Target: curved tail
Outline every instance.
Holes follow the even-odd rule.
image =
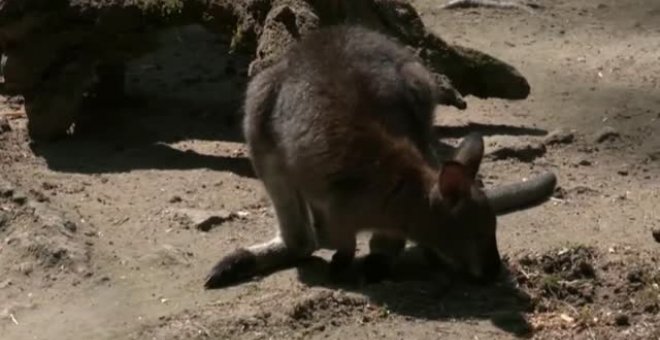
[[[491,188],[485,189],[486,195],[493,209],[498,216],[503,215],[519,210],[527,209],[544,202],[551,196],[554,191],[557,181],[556,175],[551,172],[545,172],[526,181],[522,181]]]

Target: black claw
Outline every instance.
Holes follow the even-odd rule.
[[[373,253],[366,256],[363,261],[363,274],[367,283],[371,284],[380,282],[387,278],[391,275],[392,259],[391,257],[383,254],[373,254]]]
[[[254,275],[257,267],[257,259],[254,254],[244,249],[239,249],[225,257],[216,264],[208,275],[204,284],[205,289],[212,289],[221,288],[235,283],[252,275]]]

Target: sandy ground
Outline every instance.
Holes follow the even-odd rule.
[[[498,233],[501,252],[509,258],[512,279],[490,287],[474,287],[463,284],[450,285],[426,269],[403,271],[399,279],[366,286],[355,285],[331,286],[324,278],[325,263],[321,260],[222,290],[204,291],[201,284],[208,270],[224,253],[272,237],[274,217],[261,184],[254,178],[238,130],[241,81],[225,76],[246,61],[227,56],[220,41],[195,27],[177,29],[165,36],[163,50],[132,63],[128,87],[148,100],[132,108],[97,113],[106,119],[105,131],[46,145],[32,145],[27,140],[20,99],[6,97],[0,114],[8,118],[11,130],[0,133],[0,339],[291,339],[295,338],[480,339],[509,339],[514,337],[600,339],[619,338],[660,339],[660,246],[650,234],[660,223],[660,3],[655,0],[541,0],[543,8],[532,13],[515,9],[480,9],[439,10],[439,1],[419,0],[414,1],[427,24],[448,41],[486,51],[516,66],[531,81],[532,95],[523,101],[468,99],[468,111],[437,108],[438,137],[454,140],[472,129],[485,134],[488,152],[510,147],[532,150],[520,158],[488,159],[483,168],[487,186],[518,180],[546,169],[557,172],[560,188],[552,200],[537,208],[500,217]],[[185,218],[193,213],[216,215],[221,221],[204,232]],[[565,143],[548,143],[548,133],[562,129]]]

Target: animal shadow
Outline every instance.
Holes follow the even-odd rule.
[[[427,320],[488,320],[497,327],[518,337],[531,337],[532,327],[525,318],[525,313],[533,311],[533,304],[530,296],[515,286],[515,281],[508,270],[504,270],[501,279],[492,284],[483,285],[472,284],[443,270],[432,266],[425,260],[419,247],[408,247],[394,264],[391,276],[384,281],[368,284],[362,279],[361,268],[364,257],[358,258],[353,265],[341,278],[333,277],[330,273],[330,263],[324,259],[316,256],[296,267],[300,281],[310,286],[317,286],[354,292],[365,295],[372,301],[378,304],[387,306],[390,312],[403,316]]]
[[[240,130],[240,121],[236,116],[236,106],[232,105],[224,111],[215,112],[201,111],[194,108],[183,111],[183,107],[192,107],[188,102],[171,100],[154,106],[121,107],[108,110],[95,110],[93,123],[85,126],[84,130],[60,140],[46,143],[32,143],[30,146],[34,154],[43,157],[50,169],[63,172],[92,174],[124,172],[134,170],[156,169],[161,170],[171,169],[182,170],[204,168],[220,171],[228,171],[244,177],[255,178],[250,160],[244,156],[217,156],[173,147],[172,143],[191,140],[214,141],[241,143],[243,139]]]
[[[441,138],[461,138],[473,132],[477,132],[484,136],[504,135],[513,136],[544,136],[548,134],[547,130],[521,126],[516,126],[501,124],[487,124],[470,122],[469,124],[461,126],[434,126],[434,133]]]

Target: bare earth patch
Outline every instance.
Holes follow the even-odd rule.
[[[660,3],[654,0],[535,1],[532,12],[485,6],[442,10],[442,1],[414,0],[426,24],[447,41],[485,51],[517,67],[530,83],[533,93],[524,101],[466,99],[468,110],[438,107],[436,121],[438,137],[452,144],[472,130],[485,135],[487,159],[482,169],[485,186],[519,180],[547,169],[557,172],[559,186],[552,200],[538,207],[499,218],[498,240],[502,254],[508,258],[509,275],[494,286],[472,286],[418,262],[414,249],[400,262],[393,280],[369,285],[358,282],[332,283],[326,278],[328,253],[297,267],[221,290],[203,291],[203,278],[214,263],[229,250],[271,238],[275,219],[265,192],[253,174],[240,133],[240,101],[248,59],[226,55],[226,46],[199,27],[180,27],[163,35],[164,49],[134,61],[129,67],[127,88],[139,101],[101,113],[95,133],[48,144],[30,144],[20,97],[0,99],[0,334],[2,339],[317,339],[408,338],[507,339],[530,336],[535,339],[657,339],[660,335],[660,244],[656,241],[660,222],[660,58]],[[360,253],[367,249],[364,239],[359,240]]]

